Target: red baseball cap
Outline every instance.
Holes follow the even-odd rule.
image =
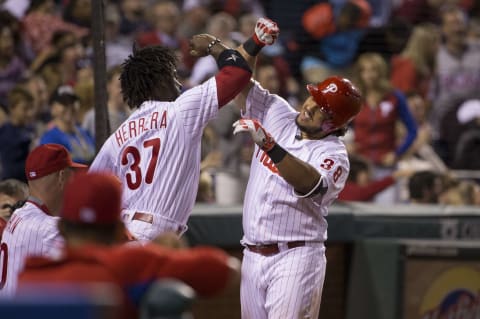
[[[112,224],[116,222],[120,221],[121,206],[122,188],[118,178],[112,174],[106,173],[82,173],[74,175],[65,188],[62,208],[60,212],[60,217],[65,220],[74,223],[98,225]]]
[[[73,162],[68,151],[64,146],[57,144],[44,144],[37,147],[30,152],[26,160],[25,169],[25,173],[28,180],[34,180],[69,167],[76,168],[86,168],[89,166]]]

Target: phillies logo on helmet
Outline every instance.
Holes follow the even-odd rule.
[[[332,83],[330,83],[327,87],[322,90],[322,93],[328,93],[328,92],[332,93],[336,93],[338,90],[338,88],[336,84]]]

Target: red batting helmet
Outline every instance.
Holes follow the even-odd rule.
[[[328,118],[322,126],[323,130],[330,132],[345,126],[348,122],[352,120],[354,116],[358,114],[361,108],[362,100],[361,95],[357,88],[347,79],[336,76],[332,76],[317,85],[309,84],[307,86],[308,91],[322,111],[327,114]]]

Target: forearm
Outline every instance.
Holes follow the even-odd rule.
[[[282,160],[276,163],[275,164],[278,170],[281,177],[285,179],[294,189],[298,193],[303,194],[307,194],[313,190],[317,185],[321,177],[320,173],[313,167],[309,164],[301,160],[287,152]]]

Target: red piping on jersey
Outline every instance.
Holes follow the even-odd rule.
[[[227,104],[229,102],[238,94],[243,90],[250,80],[252,73],[242,68],[237,67],[233,66],[223,66],[220,70],[215,76],[217,88],[217,95],[219,107],[220,108]]]
[[[48,215],[52,216],[52,215],[49,211],[47,207],[41,200],[31,196],[29,196],[26,202],[28,202],[34,205],[40,209],[41,210]]]

